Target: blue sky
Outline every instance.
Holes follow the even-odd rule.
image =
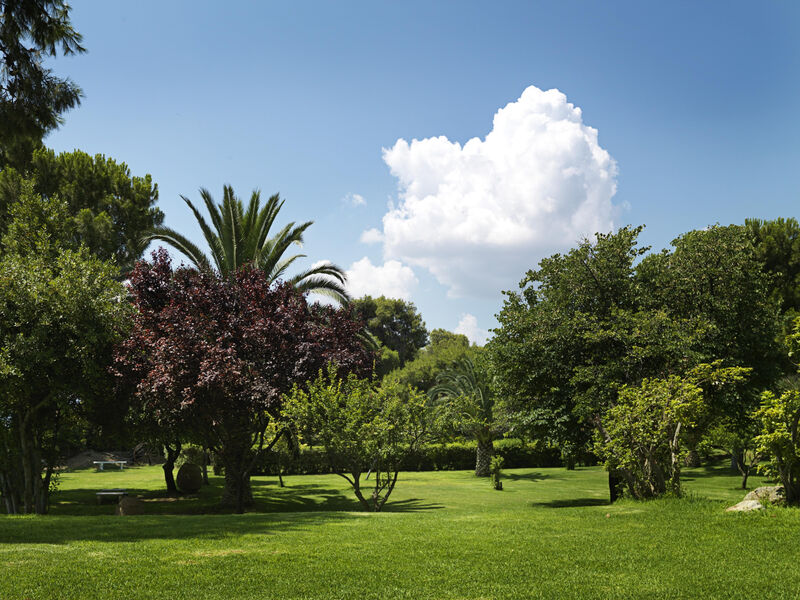
[[[75,2],[71,17],[89,53],[55,60],[54,69],[82,86],[86,98],[45,142],[57,150],[80,149],[126,162],[134,174],[153,174],[167,224],[201,240],[180,193],[196,200],[200,186],[219,196],[226,182],[245,198],[254,187],[286,198],[281,222],[315,220],[306,237],[307,264],[326,258],[352,271],[354,291],[403,295],[416,303],[429,327],[459,328],[475,337],[493,326],[503,297],[541,257],[567,248],[582,235],[625,224],[647,224],[642,241],[660,249],[682,232],[714,223],[740,223],[748,217],[796,216],[800,151],[799,5],[795,3],[693,2],[338,2]]]

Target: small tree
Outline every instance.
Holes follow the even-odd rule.
[[[331,364],[326,372],[320,371],[316,379],[308,384],[307,391],[296,385],[284,403],[284,415],[295,423],[301,433],[307,439],[312,436],[316,444],[323,446],[332,471],[349,482],[364,510],[377,512],[382,509],[395,487],[403,457],[415,449],[425,436],[426,396],[411,389],[394,386],[380,387],[373,382],[350,375],[340,379],[336,367]],[[362,479],[373,478],[372,490],[367,497],[362,489]]]
[[[495,400],[486,363],[477,363],[469,358],[463,358],[451,369],[437,376],[437,384],[429,392],[429,396],[437,402],[436,411],[440,420],[445,428],[451,428],[463,434],[473,436],[477,442],[475,476],[488,477],[490,473],[490,462],[494,452],[493,440],[499,432],[499,426],[494,414]]]
[[[761,424],[761,434],[756,438],[757,448],[769,458],[768,463],[760,467],[762,471],[779,479],[783,485],[787,503],[794,504],[800,503],[800,436],[798,436],[798,424],[800,420],[800,392],[792,389],[777,396],[769,391],[762,394],[762,405],[754,414]]]
[[[763,457],[755,440],[759,431],[759,423],[755,418],[751,417],[743,420],[722,419],[710,428],[706,434],[704,441],[708,446],[731,452],[732,468],[736,468],[742,477],[741,489],[746,489],[749,476],[758,465]]]
[[[741,368],[723,368],[717,363],[701,364],[684,377],[673,375],[663,379],[644,379],[639,386],[624,386],[619,392],[617,402],[607,411],[599,427],[602,437],[597,451],[605,460],[609,471],[615,470],[620,473],[631,496],[638,499],[657,497],[669,493],[681,495],[680,468],[686,452],[685,433],[687,428],[695,425],[709,409],[707,395],[703,388],[709,381],[717,388],[742,381],[749,370]]]

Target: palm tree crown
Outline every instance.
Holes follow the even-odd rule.
[[[309,221],[296,226],[294,222],[287,224],[274,235],[270,236],[271,227],[284,202],[276,193],[261,207],[260,191],[253,190],[246,211],[241,199],[236,197],[231,186],[225,185],[222,204],[216,204],[207,189],[201,189],[200,193],[210,217],[211,225],[188,198],[181,196],[192,211],[211,251],[210,259],[189,239],[171,228],[159,227],[150,231],[143,239],[148,243],[155,240],[163,241],[183,253],[199,270],[215,270],[222,276],[228,276],[241,267],[249,264],[265,272],[270,282],[282,277],[295,260],[307,256],[302,254],[283,257],[291,244],[302,245],[304,232],[314,221]],[[344,287],[346,279],[344,271],[336,265],[326,263],[305,270],[286,280],[303,292],[314,292],[327,295],[345,304],[350,299]]]

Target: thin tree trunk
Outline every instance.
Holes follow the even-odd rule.
[[[208,473],[209,455],[208,450],[204,448],[203,453],[202,476],[204,485],[209,485]]]
[[[174,473],[174,466],[182,447],[180,442],[176,442],[175,447],[171,447],[169,444],[165,444],[166,454],[167,452],[166,461],[162,466],[164,473],[167,492],[171,494],[177,494],[178,490],[175,482]]]

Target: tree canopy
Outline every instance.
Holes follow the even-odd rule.
[[[79,150],[58,154],[48,149],[40,149],[34,152],[29,166],[23,174],[10,167],[0,172],[0,232],[4,231],[8,224],[10,207],[19,195],[26,182],[30,182],[34,192],[49,201],[63,201],[67,209],[59,225],[63,232],[64,241],[73,247],[83,244],[101,260],[112,260],[125,273],[131,270],[135,261],[140,257],[146,245],[141,238],[148,231],[163,222],[163,212],[155,206],[158,199],[158,189],[148,174],[143,177],[132,176],[127,165],[101,155],[91,156]]]
[[[302,246],[304,233],[314,222],[310,221],[297,225],[292,221],[270,236],[273,224],[284,203],[277,194],[271,196],[262,207],[259,190],[253,191],[246,209],[241,199],[236,196],[231,186],[224,186],[222,203],[216,204],[208,191],[201,188],[200,193],[211,221],[211,225],[189,199],[182,196],[198,223],[211,252],[211,258],[207,257],[198,246],[178,231],[167,227],[156,227],[145,235],[146,242],[157,240],[165,242],[186,255],[196,268],[208,271],[214,270],[222,276],[230,276],[243,266],[248,265],[262,270],[270,283],[283,278],[302,292],[312,292],[329,296],[340,302],[346,303],[349,299],[344,284],[346,277],[344,271],[338,266],[324,262],[287,278],[288,269],[296,260],[307,257],[303,254],[284,256],[292,244]]]
[[[63,55],[86,52],[81,45],[82,37],[72,26],[69,16],[70,6],[63,0],[4,0],[0,5],[0,127],[0,169],[11,165],[22,169],[26,166],[34,149],[41,145],[43,137],[62,122],[62,114],[80,103],[81,89],[67,78],[59,77],[43,65],[45,57],[56,57],[60,51]]]
[[[110,383],[107,371],[113,346],[124,335],[131,313],[122,285],[114,281],[116,270],[83,249],[75,250],[59,245],[60,220],[66,212],[64,204],[40,199],[28,186],[19,200],[11,209],[12,221],[2,243],[0,258],[0,423],[0,487],[8,512],[46,512],[53,472],[63,451],[64,432],[79,413],[84,413],[94,402],[107,400]]]
[[[245,267],[225,279],[207,271],[181,268],[174,272],[165,249],[154,254],[154,263],[139,262],[130,279],[130,288],[137,311],[132,333],[116,351],[116,371],[124,381],[134,382],[140,413],[151,415],[164,428],[187,422],[207,446],[218,452],[225,466],[226,484],[223,502],[241,511],[251,500],[249,475],[265,442],[264,435],[271,421],[280,417],[282,396],[296,384],[303,384],[329,362],[337,364],[343,373],[368,374],[373,360],[358,336],[360,324],[352,320],[347,310],[306,303],[304,296],[288,283],[272,284],[263,270]]]
[[[368,332],[380,341],[382,345],[398,354],[399,363],[401,367],[416,356],[417,352],[428,343],[428,333],[424,322],[415,305],[411,302],[400,299],[389,298],[382,296],[375,298],[368,295],[351,301],[351,308],[355,316],[364,322]]]

